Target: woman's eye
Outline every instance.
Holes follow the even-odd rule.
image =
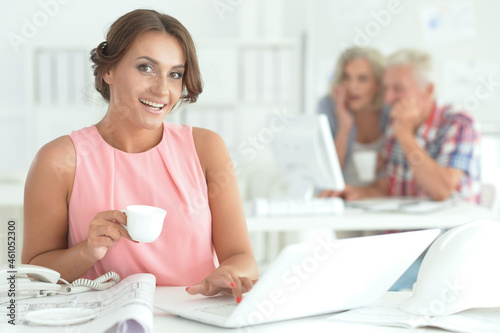
[[[138,66],[138,69],[143,72],[149,73],[153,72],[153,70],[151,66],[146,64],[142,64]]]
[[[169,74],[170,77],[174,79],[180,79],[182,78],[182,74],[178,72],[173,72]]]

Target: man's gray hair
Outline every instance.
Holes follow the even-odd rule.
[[[404,66],[409,66],[413,67],[415,72],[416,78],[420,85],[423,87],[430,83],[434,83],[434,73],[432,60],[431,56],[427,53],[416,49],[403,49],[396,52],[389,56],[386,60],[386,68]]]

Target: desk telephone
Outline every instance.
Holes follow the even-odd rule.
[[[94,280],[84,279],[78,279],[70,283],[60,277],[59,273],[48,268],[35,265],[19,265],[12,269],[8,269],[5,264],[0,271],[0,303],[7,302],[11,299],[15,298],[16,300],[35,297],[51,296],[57,294],[74,294],[84,292],[91,290],[103,290],[111,287],[120,281],[120,277],[114,272],[109,272],[101,276]],[[57,283],[60,281],[64,283]]]

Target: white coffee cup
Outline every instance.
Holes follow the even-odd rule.
[[[161,233],[165,217],[167,213],[165,210],[156,207],[143,205],[132,205],[126,207],[126,209],[122,210],[127,216],[127,226],[124,226],[128,231],[133,240],[143,243],[149,243],[155,241]]]
[[[371,182],[375,181],[376,177],[377,157],[377,151],[355,151],[352,156],[353,156],[354,165],[358,176],[359,180],[363,182]]]

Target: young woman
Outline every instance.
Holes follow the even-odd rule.
[[[382,79],[384,68],[384,58],[377,50],[370,48],[353,47],[344,51],[337,63],[329,94],[320,100],[317,111],[328,116],[340,164],[343,170],[344,178],[347,184],[354,186],[361,186],[372,185],[369,175],[359,174],[362,168],[359,164],[361,159],[356,162],[355,155],[362,153],[369,158],[371,152],[372,159],[376,159],[377,154],[382,147],[382,138],[388,119],[388,109],[383,107]],[[373,174],[376,170],[367,170]]]
[[[99,123],[59,138],[42,147],[33,161],[26,183],[24,209],[25,223],[22,262],[49,267],[61,273],[62,278],[72,281],[82,276],[93,279],[109,271],[115,271],[122,277],[142,272],[155,274],[158,285],[187,285],[189,294],[212,295],[221,292],[232,293],[237,301],[241,301],[241,293],[250,289],[258,274],[248,234],[235,174],[229,154],[221,138],[212,131],[167,123],[163,120],[175,106],[184,102],[195,102],[202,91],[202,83],[195,48],[189,32],[176,19],[152,10],[135,10],[119,18],[110,28],[105,41],[91,51],[96,88],[109,103],[106,114]],[[126,229],[127,217],[120,210],[134,203],[164,208],[167,212],[161,236],[154,243],[139,243],[132,241]]]

